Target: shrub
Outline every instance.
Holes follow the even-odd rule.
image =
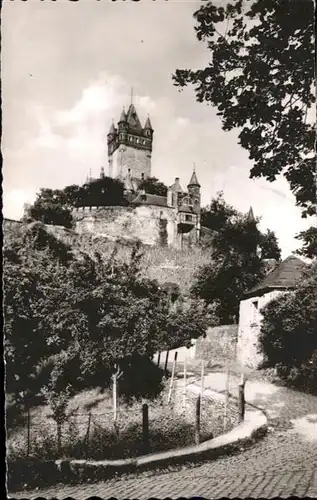
[[[277,375],[288,384],[309,392],[317,393],[317,270],[317,261],[307,269],[303,276],[303,280],[293,292],[283,295],[272,301],[262,310],[263,318],[261,329],[260,343],[265,357],[265,365],[269,367],[276,367]]]

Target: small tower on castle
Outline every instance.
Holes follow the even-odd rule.
[[[193,204],[193,208],[195,212],[200,214],[201,202],[201,194],[200,189],[201,187],[198,181],[194,166],[193,172],[189,183],[187,187],[188,189],[188,193],[191,199]]]
[[[147,117],[143,128],[131,97],[131,103],[127,112],[123,109],[116,128],[112,122],[107,138],[109,172],[109,176],[117,178],[124,182],[128,179],[136,187],[145,179],[151,176],[151,161],[153,137],[153,130],[149,116]]]

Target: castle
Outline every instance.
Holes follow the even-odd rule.
[[[115,239],[137,239],[148,245],[160,245],[180,248],[199,244],[201,233],[200,221],[201,203],[200,185],[194,169],[186,191],[182,190],[179,177],[175,178],[174,183],[168,188],[166,197],[147,193],[142,187],[142,182],[151,177],[151,159],[154,133],[149,116],[146,120],[143,128],[133,103],[131,103],[127,112],[123,109],[116,127],[112,122],[107,137],[108,159],[108,175],[119,180],[123,183],[126,197],[129,202],[128,207],[82,207],[74,211],[75,228],[77,232],[92,232],[97,235],[102,235]]]

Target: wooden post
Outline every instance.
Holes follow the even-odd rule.
[[[148,410],[148,406],[146,403],[142,405],[142,428],[143,446],[145,454],[148,450],[149,444],[149,425]]]
[[[161,354],[159,351],[158,356],[157,365],[159,368],[160,364],[160,358]]]
[[[230,371],[228,366],[227,365],[226,376],[226,380],[225,397],[224,416],[223,427],[224,431],[226,430],[227,426],[228,405],[229,399],[229,381]]]
[[[187,374],[186,357],[184,360],[184,389],[183,400],[184,412],[186,412],[186,378]]]
[[[238,387],[239,391],[238,396],[238,406],[239,422],[241,422],[244,420],[245,410],[245,377],[242,373],[240,382]]]
[[[201,383],[200,400],[200,417],[201,419],[202,411],[202,407],[204,388],[204,360],[202,360],[201,369]]]
[[[86,436],[86,458],[88,458],[89,448],[90,431],[91,419],[91,412],[89,413],[88,424]]]
[[[164,371],[166,374],[167,370],[167,366],[169,354],[169,351],[167,351],[166,354],[165,364]]]
[[[31,423],[30,412],[30,408],[28,408],[27,415],[27,458],[29,457],[30,451],[30,431]]]
[[[113,419],[116,423],[117,417],[117,371],[116,372],[112,377],[113,381]],[[115,365],[116,371],[117,369],[117,365],[116,367]]]
[[[196,402],[196,406],[195,425],[195,444],[199,444],[200,440],[200,424],[201,406],[201,400],[200,396],[198,396]]]
[[[176,364],[178,352],[176,351],[174,356],[174,360],[172,370],[172,375],[171,377],[169,390],[167,402],[168,403],[170,402],[173,386],[175,374],[176,366]]]

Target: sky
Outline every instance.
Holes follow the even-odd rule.
[[[4,2],[2,10],[2,78],[3,134],[2,138],[3,170],[3,216],[17,220],[22,216],[24,204],[33,202],[39,189],[43,187],[58,189],[70,184],[82,184],[91,170],[93,178],[99,176],[101,166],[107,167],[106,135],[113,119],[117,122],[123,106],[129,107],[133,87],[133,101],[142,123],[149,112],[154,130],[154,141],[152,157],[152,175],[170,186],[176,177],[180,177],[181,185],[186,188],[195,163],[197,176],[202,188],[202,202],[205,206],[219,191],[223,191],[225,200],[244,213],[252,206],[255,215],[261,217],[259,228],[264,231],[268,228],[275,231],[285,258],[301,245],[294,237],[298,232],[312,225],[311,219],[303,219],[285,180],[280,178],[272,184],[263,179],[248,179],[252,163],[237,141],[238,131],[225,132],[221,128],[221,122],[213,107],[196,102],[193,89],[189,87],[181,92],[173,85],[172,75],[176,69],[205,67],[209,60],[210,55],[204,44],[195,38],[193,14],[202,3],[197,0],[143,0],[139,1],[81,0],[74,2],[67,0],[50,1],[30,0],[24,2],[18,1]]]

